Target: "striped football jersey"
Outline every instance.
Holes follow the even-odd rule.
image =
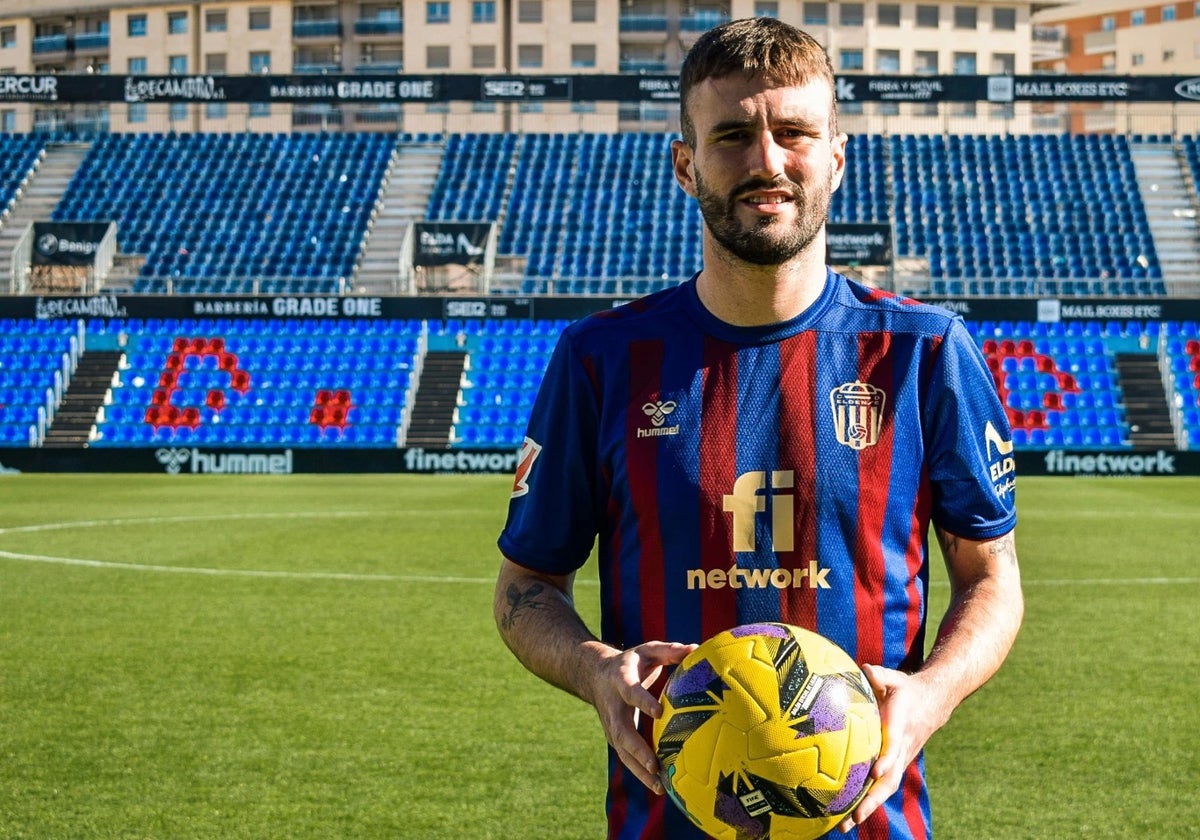
[[[841,645],[855,660],[911,671],[923,662],[929,575],[929,524],[974,541],[1002,536],[1015,526],[1010,427],[984,359],[960,318],[949,311],[882,293],[830,271],[821,297],[796,319],[767,327],[735,327],[719,321],[700,304],[694,280],[570,325],[558,342],[533,408],[500,548],[505,556],[528,569],[564,575],[584,566],[597,539],[603,640],[622,649],[650,640],[699,642],[726,628],[750,622],[783,621],[815,630]],[[699,838],[682,814],[646,789],[610,754],[608,813],[611,838]],[[918,838],[930,836],[930,809],[920,760],[902,786],[857,834],[864,838]]]

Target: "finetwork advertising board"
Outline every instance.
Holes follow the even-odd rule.
[[[27,472],[96,472],[157,473],[173,475],[282,475],[312,473],[513,474],[520,454],[516,449],[340,449],[336,448],[214,449],[183,446],[162,446],[155,448],[93,448],[73,450],[24,448],[0,448],[0,474]],[[1086,451],[1059,449],[1015,452],[1017,476],[1060,476],[1128,478],[1152,476],[1200,476],[1200,452],[1163,450],[1151,451]]]

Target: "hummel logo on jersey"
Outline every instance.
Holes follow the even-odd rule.
[[[654,401],[645,403],[641,410],[650,420],[652,428],[637,428],[637,438],[668,436],[679,434],[680,425],[664,426],[666,418],[676,410],[677,404],[673,401]]]
[[[676,408],[676,403],[672,401],[664,402],[660,401],[648,402],[642,408],[644,414],[651,418],[652,424],[656,427],[662,426],[667,416],[674,412]]]
[[[516,498],[526,495],[529,491],[528,480],[535,461],[543,448],[529,437],[525,437],[518,454],[518,458],[511,498]]]
[[[861,450],[874,445],[878,442],[883,419],[886,394],[882,389],[857,380],[850,383],[845,383],[830,391],[830,400],[836,434],[838,442],[855,450]]]

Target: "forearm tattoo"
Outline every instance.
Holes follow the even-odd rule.
[[[518,615],[523,612],[545,608],[546,604],[538,599],[544,590],[544,586],[539,583],[533,583],[523,590],[515,583],[510,583],[506,591],[506,597],[508,604],[508,609],[501,619],[501,628],[507,630],[512,627]]]

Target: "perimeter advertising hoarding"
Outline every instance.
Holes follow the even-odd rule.
[[[260,102],[300,103],[499,101],[557,100],[583,102],[623,102],[678,101],[678,76],[673,74],[487,75],[483,74],[397,75],[341,74],[301,75],[242,75],[206,74],[176,75],[120,74],[69,75],[0,73],[0,101],[78,103],[101,102]],[[1200,100],[1200,78],[1184,76],[1140,76],[950,75],[918,76],[843,74],[836,79],[838,101],[978,102],[1131,101],[1176,102]]]
[[[277,475],[317,473],[514,474],[518,456],[517,449],[346,449],[324,448],[249,449],[210,449],[177,444],[150,448],[94,448],[73,450],[57,449],[0,448],[0,477],[21,472],[50,473],[116,472],[179,475]],[[1020,497],[1020,476],[1045,476],[1131,478],[1151,476],[1200,476],[1200,452],[1154,451],[1092,451],[1058,450],[1016,451],[1017,493]]]
[[[205,318],[422,319],[475,318],[494,319],[574,319],[630,302],[633,297],[549,296],[386,296],[216,295],[194,296],[170,295],[101,295],[83,296],[0,296],[0,317],[45,319],[62,318]],[[938,296],[922,300],[960,314],[965,320],[1016,320],[1042,323],[1109,320],[1200,321],[1200,299],[1170,298],[979,298]]]

